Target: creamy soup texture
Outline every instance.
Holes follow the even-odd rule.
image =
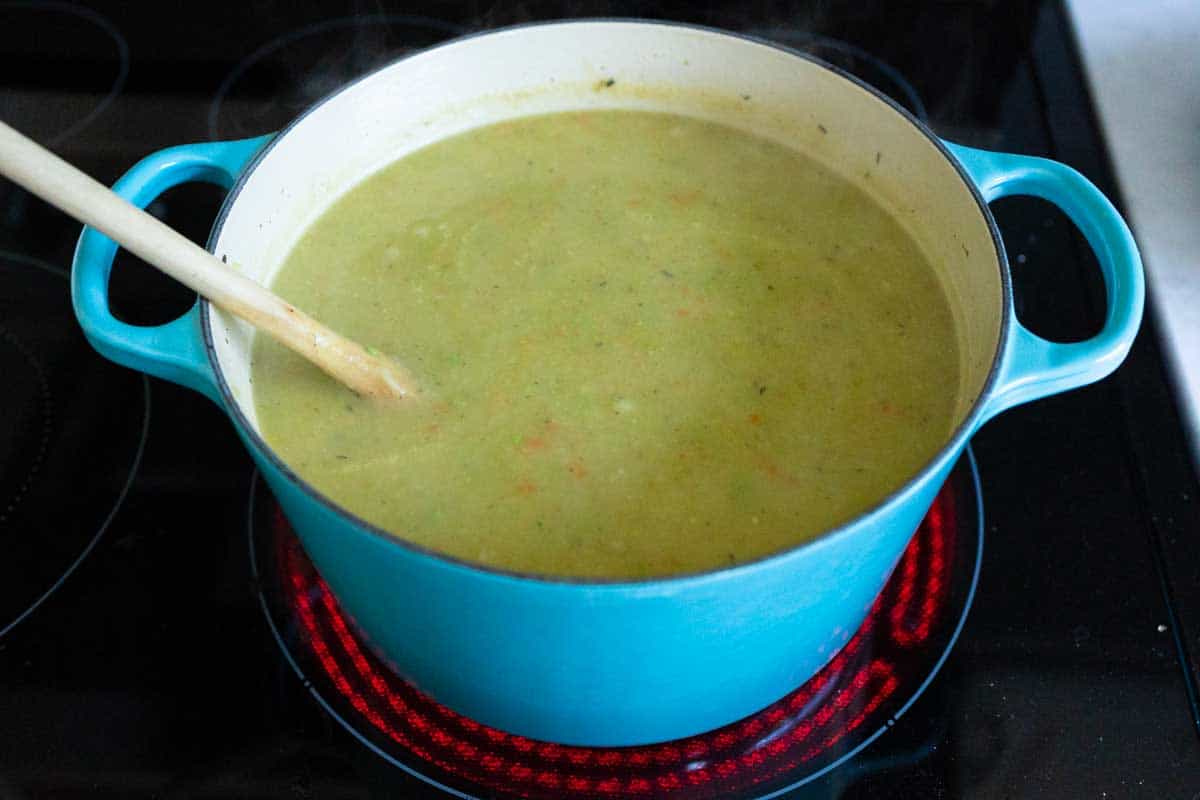
[[[403,539],[469,561],[527,573],[595,578],[639,578],[705,570],[744,562],[789,548],[865,511],[913,476],[946,441],[953,427],[959,360],[952,314],[934,270],[910,236],[864,191],[798,152],[730,127],[676,115],[636,111],[589,111],[522,118],[474,130],[407,155],[348,192],[303,234],[278,274],[273,289],[336,330],[397,357],[420,380],[421,396],[392,406],[360,398],[263,336],[253,346],[252,384],[261,434],[289,465],[333,501]]]

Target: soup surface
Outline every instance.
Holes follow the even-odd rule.
[[[681,116],[635,111],[594,111],[523,118],[470,131],[406,156],[347,193],[305,232],[277,276],[275,291],[340,332],[399,358],[420,381],[421,396],[392,406],[360,398],[263,336],[254,343],[252,375],[260,432],[290,466],[335,502],[402,538],[473,562],[553,576],[639,578],[725,567],[789,548],[867,510],[908,479],[945,443],[952,429],[959,366],[951,311],[933,269],[907,233],[863,191],[798,152],[732,128]]]

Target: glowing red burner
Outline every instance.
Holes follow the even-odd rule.
[[[286,602],[298,618],[302,636],[324,676],[361,719],[361,725],[384,737],[399,754],[486,791],[530,798],[577,798],[722,797],[775,784],[846,749],[844,741],[884,722],[879,713],[901,686],[904,656],[926,642],[944,612],[955,552],[953,492],[943,490],[857,634],[825,668],[793,693],[755,715],[714,732],[674,742],[634,748],[582,748],[535,741],[483,726],[436,703],[396,676],[362,644],[324,581],[318,576],[280,513],[276,515],[276,539]]]

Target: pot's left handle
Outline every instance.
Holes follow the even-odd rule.
[[[219,403],[219,395],[212,369],[205,355],[200,325],[199,303],[171,322],[155,326],[134,326],[114,318],[109,307],[108,284],[118,244],[99,231],[85,225],[73,258],[71,282],[73,309],[88,340],[97,351],[114,362],[178,383],[200,392]],[[243,140],[185,145],[162,150],[143,159],[118,180],[112,190],[136,206],[144,208],[166,190],[188,181],[204,181],[229,189],[245,165],[271,136]]]
[[[1112,204],[1090,181],[1073,169],[1055,161],[1028,156],[979,150],[946,142],[947,146],[968,172],[987,202],[1009,195],[1028,195],[1043,198],[1057,205],[1082,232],[1095,255],[1104,279],[1107,297],[1105,319],[1101,332],[1083,342],[1055,343],[1034,334],[1018,321],[1012,308],[1006,309],[1010,322],[998,379],[981,419],[986,420],[1012,406],[1094,382],[1113,372],[1126,357],[1139,327],[1144,307],[1144,280],[1140,257],[1130,230]]]

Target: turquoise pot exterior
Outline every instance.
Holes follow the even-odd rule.
[[[1032,334],[1017,322],[1009,298],[1000,356],[987,390],[955,437],[918,476],[873,511],[803,546],[763,560],[705,574],[627,583],[548,580],[488,570],[426,552],[389,537],[321,498],[272,454],[236,411],[203,331],[201,304],[169,324],[145,329],[124,324],[109,314],[107,289],[116,244],[96,230],[84,229],[75,256],[71,288],[77,317],[96,350],[118,363],[191,387],[209,397],[228,414],[324,579],[379,653],[400,673],[442,703],[483,723],[533,738],[580,745],[633,745],[673,739],[709,730],[747,716],[788,693],[818,671],[856,631],[972,433],[993,415],[1011,406],[1097,380],[1118,367],[1128,350],[1141,320],[1144,291],[1140,261],[1129,230],[1109,202],[1077,172],[1053,161],[944,145],[943,151],[986,202],[1008,194],[1032,194],[1054,201],[1079,226],[1095,251],[1108,288],[1108,311],[1102,333],[1084,343],[1054,344]],[[171,186],[198,179],[230,187],[270,137],[184,146],[155,153],[131,169],[113,188],[141,207]]]
[[[805,682],[845,644],[861,623],[945,479],[953,459],[928,474],[899,502],[854,526],[779,558],[695,577],[635,583],[576,583],[543,581],[485,571],[413,550],[354,526],[328,507],[316,507],[301,485],[267,459],[257,458],[269,485],[334,594],[385,659],[412,682],[444,704],[485,724],[534,738],[572,744],[619,745],[669,740],[716,728],[759,710]]]

